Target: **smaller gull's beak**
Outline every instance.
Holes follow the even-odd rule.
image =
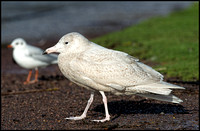
[[[7,48],[12,48],[12,45],[8,45]]]

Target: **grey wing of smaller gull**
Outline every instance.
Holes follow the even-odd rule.
[[[32,58],[37,60],[40,61],[50,64],[56,64],[57,62],[57,57],[59,57],[55,54],[42,55],[44,51],[42,49],[29,45],[27,45],[27,48],[29,53],[27,55],[32,57]]]

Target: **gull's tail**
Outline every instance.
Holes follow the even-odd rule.
[[[175,96],[171,94],[170,94],[172,90],[170,89],[186,89],[183,87],[178,86],[165,82],[162,82],[158,83],[154,83],[145,85],[141,85],[133,87],[128,87],[126,91],[131,92],[142,92],[140,93],[135,94],[139,96],[140,96],[154,99],[164,101],[176,103],[178,103],[182,102],[182,100]]]

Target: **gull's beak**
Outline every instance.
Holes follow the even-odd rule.
[[[8,45],[7,48],[13,48],[12,45]]]
[[[53,47],[47,48],[43,53],[43,55],[52,53],[57,52],[56,47],[54,45]]]

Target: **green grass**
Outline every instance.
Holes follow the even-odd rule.
[[[143,61],[149,61],[157,63],[153,68],[156,69],[165,67],[165,70],[160,70],[161,73],[168,77],[178,77],[184,81],[188,81],[199,80],[199,12],[199,4],[197,2],[187,9],[169,14],[169,16],[152,18],[141,23],[127,28],[120,31],[111,33],[94,39],[92,41],[101,45],[105,47],[126,52],[127,53],[138,58]]]

